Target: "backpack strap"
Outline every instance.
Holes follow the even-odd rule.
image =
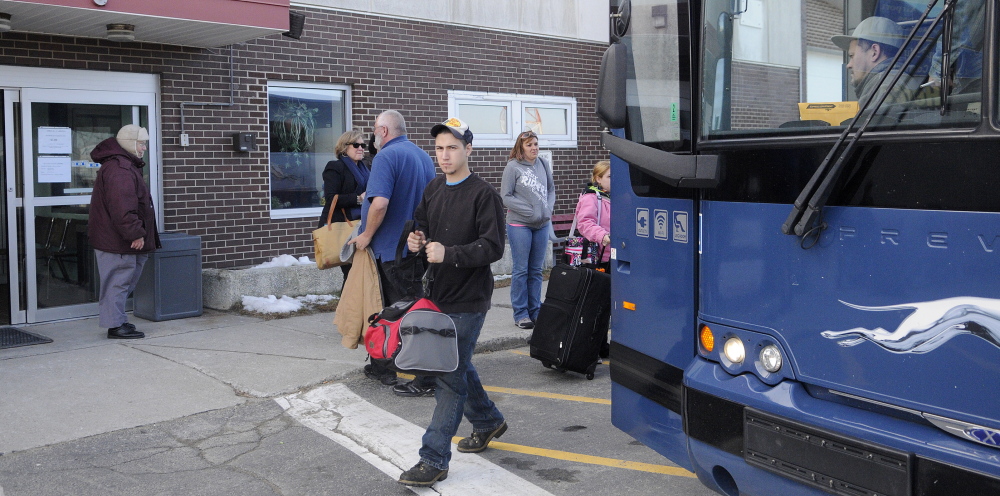
[[[398,241],[395,256],[395,264],[400,264],[403,258],[402,254],[407,245],[407,239],[410,233],[414,231],[416,227],[416,222],[412,219],[405,221],[403,230]]]

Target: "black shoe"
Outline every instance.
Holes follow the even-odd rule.
[[[108,339],[137,339],[144,338],[144,333],[137,331],[134,325],[129,323],[125,323],[118,327],[108,329]]]
[[[428,487],[438,481],[442,481],[447,478],[448,470],[439,470],[421,461],[411,468],[400,475],[398,482],[407,486]]]
[[[434,396],[436,391],[436,384],[432,384],[426,387],[422,387],[415,384],[415,381],[410,381],[402,384],[398,384],[393,387],[393,392],[397,395],[407,397]]]
[[[492,431],[484,432],[473,432],[471,436],[463,439],[458,444],[457,451],[464,453],[478,453],[483,451],[487,448],[489,443],[494,437],[499,438],[507,429],[507,425],[505,422]]]
[[[529,318],[523,318],[519,320],[514,324],[519,328],[524,329],[533,329],[535,323]]]
[[[364,374],[369,378],[380,382],[384,385],[395,385],[397,382],[397,378],[395,372],[387,371],[381,374],[377,373],[373,368],[372,364],[368,364],[364,366]]]

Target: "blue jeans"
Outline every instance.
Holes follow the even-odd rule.
[[[515,226],[507,225],[507,234],[511,249],[512,264],[511,297],[514,321],[516,322],[526,317],[533,321],[537,320],[541,302],[542,271],[545,258],[549,231],[547,223],[538,229],[534,229],[524,226]]]
[[[448,469],[451,456],[451,443],[464,416],[472,424],[474,432],[488,432],[494,430],[504,422],[504,418],[483,388],[476,370],[470,360],[485,319],[484,313],[455,313],[449,314],[456,324],[458,339],[459,362],[458,367],[454,372],[437,377],[437,387],[435,395],[436,405],[431,421],[422,439],[422,446],[419,451],[421,461],[440,470]]]

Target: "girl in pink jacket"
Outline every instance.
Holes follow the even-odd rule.
[[[604,160],[596,163],[592,171],[591,180],[584,192],[580,196],[575,212],[575,217],[578,233],[591,242],[590,253],[595,256],[604,250],[601,263],[609,262],[610,258],[610,183],[610,161]]]

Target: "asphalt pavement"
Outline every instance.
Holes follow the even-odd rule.
[[[432,489],[406,488],[395,481],[400,472],[415,463],[422,433],[434,409],[433,398],[399,398],[363,375],[366,352],[342,348],[331,312],[272,319],[208,310],[200,317],[159,322],[131,319],[147,337],[139,340],[109,340],[94,318],[23,327],[52,339],[52,343],[0,350],[0,496],[218,495],[364,495],[411,494],[443,496],[579,494],[580,488],[608,493],[627,486],[633,494],[695,495],[712,494],[690,474],[611,426],[609,370],[600,366],[595,380],[547,369],[526,355],[529,332],[513,325],[508,288],[497,288],[478,343],[477,353],[505,350],[480,356],[476,361],[491,396],[509,419],[510,433],[482,454],[453,456],[450,476]]]
[[[334,313],[322,313],[269,320],[207,309],[201,317],[155,322],[130,318],[147,337],[137,340],[109,340],[94,318],[20,327],[53,339],[52,343],[0,350],[0,417],[5,425],[0,431],[0,455],[61,443],[243,405],[256,398],[274,398],[363,374],[366,356],[364,349],[347,350],[340,345],[340,336],[332,322]],[[509,301],[509,288],[497,288],[478,343],[477,352],[523,347],[531,332],[514,327]]]

